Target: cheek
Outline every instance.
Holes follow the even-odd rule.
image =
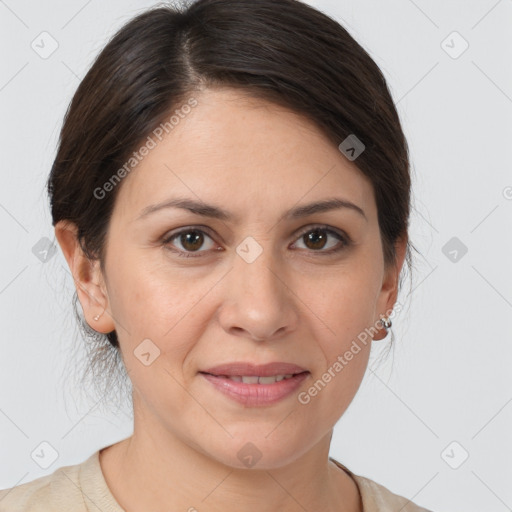
[[[210,313],[208,295],[214,283],[211,279],[193,275],[189,272],[180,272],[162,257],[141,259],[127,256],[109,270],[109,295],[112,313],[118,327],[119,338],[127,367],[134,366],[135,371],[140,363],[132,356],[143,340],[150,339],[156,346],[160,355],[153,365],[160,370],[166,369],[181,380],[182,367],[187,355],[201,337],[206,326]]]
[[[379,291],[379,277],[375,271],[376,265],[372,268],[370,264],[358,264],[351,265],[332,273],[329,279],[324,280],[321,288],[313,295],[310,290],[308,294],[315,311],[335,333],[337,339],[346,340],[358,334],[373,322]]]
[[[314,310],[328,329],[322,329],[322,335],[317,337],[325,358],[323,373],[318,378],[327,381],[325,399],[340,406],[350,403],[362,380],[367,367],[371,346],[371,336],[368,330],[373,324],[378,291],[379,277],[375,271],[370,270],[369,261],[364,262],[362,257],[360,262],[352,264],[334,274],[336,277],[323,282],[323,293],[318,293],[311,297]],[[374,269],[378,269],[374,262]]]
[[[332,300],[329,306],[325,305],[323,310],[326,316],[322,318],[329,327],[329,330],[322,329],[323,335],[318,337],[318,343],[325,359],[318,373],[309,383],[304,400],[311,402],[309,406],[316,411],[312,416],[319,415],[327,418],[328,423],[335,423],[348,407],[356,394],[366,371],[371,348],[371,337],[365,330],[371,323],[371,311],[369,296],[363,294],[349,293],[341,295],[337,294],[337,300]]]

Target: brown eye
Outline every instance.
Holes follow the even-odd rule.
[[[201,229],[189,227],[169,235],[161,242],[180,257],[190,257],[199,256],[213,249],[214,245],[213,239]],[[350,241],[349,237],[324,226],[310,228],[301,234],[299,239],[308,251],[327,255],[341,251],[350,245]],[[206,241],[210,239],[210,246],[204,247]]]
[[[206,250],[200,250],[203,246],[207,238],[213,243],[213,241],[210,236],[200,229],[187,228],[169,236],[163,240],[163,245],[170,245],[177,248],[172,250],[178,253],[179,256],[187,257],[196,255],[190,253],[202,253],[212,248],[212,246],[206,248]],[[179,243],[180,246],[176,246],[175,243]]]
[[[191,231],[184,233],[180,234],[179,237],[180,242],[184,248],[188,251],[195,251],[200,248],[203,243],[204,239],[203,234],[198,231]]]
[[[315,252],[326,253],[332,253],[342,249],[349,245],[348,239],[335,231],[326,227],[315,227],[304,232],[299,239],[304,243],[305,248]],[[329,238],[333,239],[335,243],[329,242]]]
[[[320,230],[316,229],[316,230],[310,232],[302,236],[306,246],[311,249],[322,249],[325,245],[329,235],[326,235],[325,231]]]

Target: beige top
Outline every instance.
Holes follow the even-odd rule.
[[[14,487],[0,491],[0,512],[125,512],[116,501],[106,483],[100,466],[98,450],[82,463],[75,465],[61,467],[53,473]],[[343,465],[331,458],[334,463],[344,470],[355,480],[360,492],[364,512],[432,512],[414,504],[404,497],[394,494],[381,485],[367,478],[354,474]]]

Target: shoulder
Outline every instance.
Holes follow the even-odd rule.
[[[410,500],[400,495],[394,493],[390,490],[382,485],[366,477],[355,474],[339,462],[331,458],[333,462],[347,472],[355,481],[359,489],[362,498],[363,512],[389,512],[393,511],[408,512],[433,512],[414,503]]]
[[[398,510],[402,512],[433,512],[414,503],[410,500],[400,495],[394,493],[382,485],[368,478],[358,475],[353,475],[360,488],[363,500],[364,512],[370,512]]]
[[[52,473],[29,482],[6,489],[0,491],[0,512],[58,512],[71,509],[75,512],[87,511],[79,484],[79,472],[84,463],[79,464],[61,467]]]

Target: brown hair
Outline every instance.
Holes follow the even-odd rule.
[[[340,24],[321,12],[297,0],[198,0],[185,7],[157,7],[142,13],[123,26],[103,49],[78,87],[65,116],[56,157],[47,183],[53,223],[66,219],[76,224],[81,248],[90,259],[98,259],[104,271],[105,243],[109,222],[121,183],[99,200],[94,192],[111,178],[146,137],[195,91],[218,86],[239,88],[254,96],[288,108],[314,121],[320,130],[337,146],[353,133],[366,147],[354,163],[373,184],[385,262],[387,266],[395,261],[395,242],[408,233],[411,182],[408,148],[395,107],[383,74],[369,55]],[[119,352],[116,331],[100,336],[81,318],[81,325],[87,334],[104,343],[97,353],[99,359],[104,359],[106,352]],[[408,240],[406,262],[411,267],[411,244]]]

